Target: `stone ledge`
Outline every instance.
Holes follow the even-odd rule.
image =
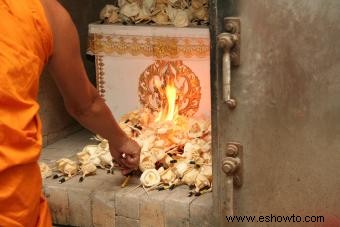
[[[187,187],[183,186],[176,188],[172,191],[154,191],[147,193],[141,188],[133,189],[140,183],[137,178],[133,179],[126,188],[121,188],[120,185],[124,179],[118,171],[112,175],[107,173],[103,170],[98,170],[96,175],[87,177],[82,183],[78,182],[78,176],[60,185],[57,180],[50,179],[45,179],[43,184],[45,196],[47,197],[53,218],[53,223],[61,225],[82,226],[86,227],[96,226],[100,227],[113,226],[122,227],[131,226],[154,227],[206,226],[212,226],[212,195],[211,193],[198,197],[187,197],[188,191]],[[47,163],[51,163],[62,157],[74,158],[75,153],[79,151],[87,144],[91,143],[91,134],[85,131],[81,131],[44,148],[41,156],[41,160]]]

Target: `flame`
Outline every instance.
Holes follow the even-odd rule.
[[[166,100],[165,101],[165,105],[161,107],[161,109],[156,119],[155,120],[156,122],[171,121],[175,120],[177,118],[178,114],[178,106],[176,102],[177,96],[177,89],[174,83],[174,81],[173,79],[169,79],[167,85],[166,83],[165,92],[165,96]]]

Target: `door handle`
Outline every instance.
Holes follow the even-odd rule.
[[[217,38],[217,42],[219,47],[221,47],[223,51],[222,64],[223,97],[223,101],[227,104],[230,109],[234,109],[237,103],[235,99],[231,98],[231,65],[235,66],[239,65],[240,59],[240,47],[239,49],[240,41],[240,22],[239,18],[232,18],[226,17],[228,18],[224,18],[225,28],[226,32],[220,33]]]

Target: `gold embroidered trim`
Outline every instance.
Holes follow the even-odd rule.
[[[199,38],[182,38],[166,37],[126,36],[119,36],[93,33],[89,33],[88,52],[89,54],[98,55],[105,55],[122,56],[127,55],[136,56],[155,57],[159,59],[166,58],[191,58],[195,57],[202,58],[209,57],[210,53],[210,44],[209,39]]]
[[[104,69],[103,56],[95,56],[96,75],[96,80],[97,90],[99,94],[103,99],[104,97],[105,92],[104,83]]]

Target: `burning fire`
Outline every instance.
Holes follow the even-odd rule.
[[[155,122],[172,121],[176,120],[176,119],[178,115],[178,103],[176,102],[177,98],[177,89],[174,82],[174,77],[170,76],[169,76],[164,90],[165,92],[165,102],[162,104],[160,112],[159,112],[157,118],[156,116]],[[158,83],[157,85],[158,89],[160,89]]]
[[[193,81],[185,77],[182,71],[177,69],[170,64],[166,64],[165,70],[156,71],[154,74],[150,73],[145,73],[139,89],[146,94],[141,96],[144,104],[143,108],[124,115],[121,119],[119,124],[126,134],[135,140],[141,147],[141,151],[139,168],[143,173],[140,179],[142,185],[153,189],[158,188],[159,190],[170,189],[178,185],[184,184],[195,187],[190,191],[190,195],[199,195],[211,191],[212,175],[211,136],[211,129],[209,120],[193,118],[191,114],[182,110],[193,111],[197,110],[190,108],[193,103],[189,100],[194,100],[198,102],[200,97],[199,89],[192,89],[192,87],[199,86],[198,81]],[[187,99],[189,104],[183,108],[183,104]],[[149,78],[151,74],[153,78]]]

